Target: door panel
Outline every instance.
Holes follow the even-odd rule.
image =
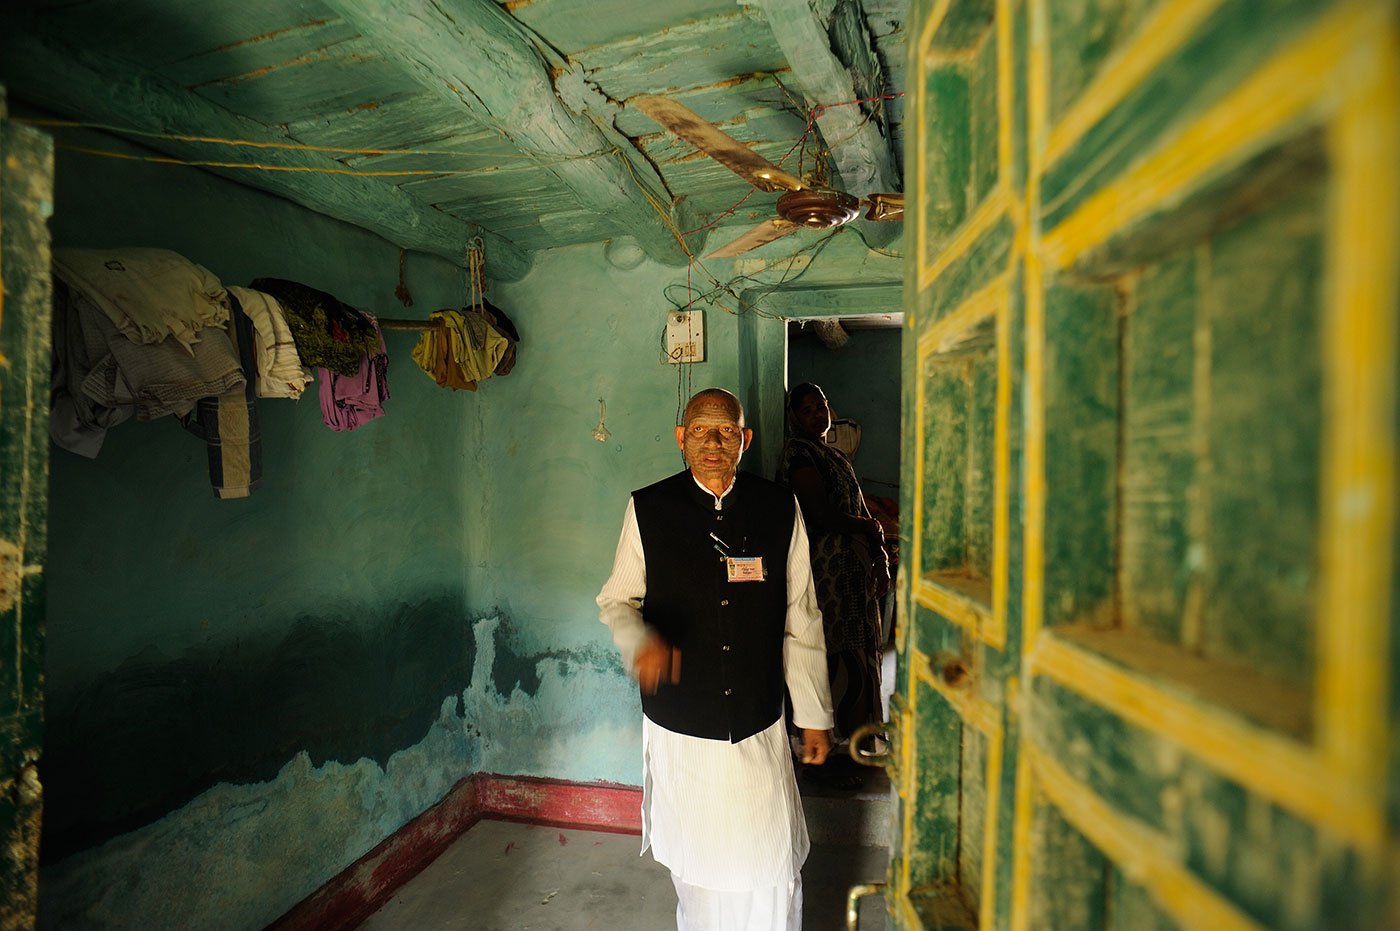
[[[904,364],[906,562],[897,586],[903,609],[894,729],[901,816],[891,874],[891,910],[898,926],[1020,929],[1377,928],[1400,926],[1393,877],[1400,814],[1395,657],[1397,268],[1400,243],[1400,17],[1395,3],[1282,0],[1261,12],[1245,0],[916,0],[910,28],[910,224]]]
[[[46,540],[48,435],[46,417],[50,366],[50,307],[49,242],[46,222],[52,203],[52,148],[47,136],[4,120],[4,96],[0,88],[0,928],[32,928],[36,912],[41,789],[37,765],[42,743],[42,635],[44,618],[43,565]]]

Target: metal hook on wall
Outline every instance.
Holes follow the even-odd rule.
[[[598,401],[600,405],[600,414],[598,423],[591,434],[594,439],[601,443],[606,443],[610,437],[610,433],[605,426],[605,417],[606,407],[603,399],[599,397]]]

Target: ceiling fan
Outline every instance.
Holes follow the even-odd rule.
[[[880,221],[902,220],[904,210],[903,195],[898,193],[872,193],[862,199],[838,190],[814,186],[780,168],[675,100],[661,96],[643,95],[627,101],[659,124],[716,160],[762,191],[785,191],[776,203],[778,217],[766,220],[731,242],[709,253],[708,258],[733,257],[803,229],[826,229],[838,227],[856,218],[863,206],[867,208],[866,219]]]

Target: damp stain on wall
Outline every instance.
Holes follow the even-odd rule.
[[[149,824],[42,870],[39,926],[70,929],[140,927],[150,931],[264,927],[444,795],[477,766],[478,743],[464,729],[459,695],[443,699],[423,736],[413,744],[388,756],[383,764],[364,756],[352,762],[329,761],[316,766],[307,752],[296,752],[270,780],[241,785],[219,783],[200,793],[187,804]]]
[[[601,624],[596,639],[567,649],[552,648],[533,652],[521,645],[529,636],[506,617],[493,615],[474,622],[476,662],[464,700],[465,718],[483,736],[480,768],[483,772],[537,775],[579,781],[605,781],[636,785],[641,783],[640,701],[635,682],[625,674]]]
[[[531,650],[529,632],[499,613],[468,622],[447,595],[400,607],[389,622],[372,629],[334,620],[302,618],[270,649],[237,644],[216,653],[193,651],[169,661],[150,651],[123,664],[109,681],[62,706],[64,716],[50,731],[51,754],[68,754],[67,765],[53,768],[40,909],[45,927],[242,928],[266,925],[442,797],[461,779],[475,772],[547,775],[583,781],[640,782],[640,707],[636,689],[604,637],[576,648]],[[109,768],[112,779],[84,782],[68,774]]]
[[[240,638],[220,645],[191,648],[174,657],[149,646],[103,677],[72,693],[52,695],[45,749],[47,803],[42,856],[52,862],[168,815],[218,783],[249,784],[271,780],[299,752],[310,765],[367,760],[383,767],[394,752],[415,743],[438,716],[443,696],[461,693],[472,676],[476,648],[460,609],[460,595],[442,593],[367,612],[380,619],[301,615],[290,622],[282,639]]]

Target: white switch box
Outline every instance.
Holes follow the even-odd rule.
[[[668,312],[666,331],[666,362],[671,364],[704,362],[704,319],[702,310],[689,310]]]

